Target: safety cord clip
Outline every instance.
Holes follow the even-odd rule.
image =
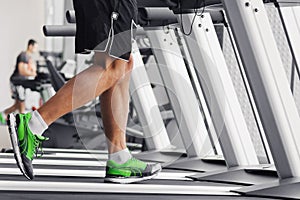
[[[111,18],[114,20],[117,20],[119,16],[119,13],[115,12],[112,12]]]

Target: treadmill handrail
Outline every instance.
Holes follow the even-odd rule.
[[[70,37],[75,36],[76,30],[76,26],[74,25],[60,26],[62,25],[47,25],[43,26],[43,32],[45,36],[51,36],[53,37],[58,36],[56,37],[61,36]]]
[[[138,6],[138,7],[142,8],[147,7],[168,7],[172,9],[178,9],[179,7],[178,2],[180,1],[176,0],[150,0],[152,1],[146,0],[137,0]],[[195,9],[203,7],[204,3],[204,0],[181,0],[181,5],[180,5],[182,9]],[[209,6],[221,4],[222,3],[221,0],[205,0],[205,6]]]
[[[163,26],[171,24],[178,23],[177,18],[177,16],[169,9],[165,7],[149,7],[145,8],[139,8],[139,15],[138,19],[139,19],[138,23],[142,26],[152,27],[155,26]],[[224,22],[224,17],[222,13],[218,10],[210,9],[206,10],[211,14],[212,19],[214,23],[220,23]],[[71,23],[76,23],[76,18],[75,11],[73,10],[68,10],[66,13],[66,17],[68,22]],[[47,25],[47,29],[49,33],[54,34],[55,30],[52,31],[50,27],[48,26]],[[66,26],[64,31],[68,32],[66,31],[67,27]],[[53,27],[53,29],[55,28],[57,27]],[[68,31],[72,31],[71,29]],[[62,32],[63,30],[59,31]]]

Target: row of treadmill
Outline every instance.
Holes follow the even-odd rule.
[[[104,183],[106,151],[86,149],[64,149],[52,148],[44,149],[44,156],[33,161],[36,179],[29,182],[23,178],[16,166],[12,153],[0,153],[0,183],[1,199],[84,199],[209,199],[300,199],[300,122],[297,99],[300,76],[300,31],[300,1],[294,0],[143,0],[137,0],[139,8],[139,26],[137,30],[137,38],[133,43],[134,67],[132,73],[130,87],[131,100],[134,106],[142,131],[129,130],[131,136],[144,138],[147,151],[133,150],[134,156],[144,161],[162,163],[163,171],[152,180],[136,184],[120,185]],[[66,15],[69,24],[61,26],[47,25],[42,28],[46,37],[74,37],[76,32],[76,16],[74,10],[69,10]],[[169,112],[161,112],[161,96],[166,97],[171,109]]]

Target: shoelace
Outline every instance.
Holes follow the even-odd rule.
[[[34,139],[35,150],[35,154],[37,158],[41,158],[44,154],[42,146],[43,142],[49,139],[49,138],[44,137],[43,139],[38,138],[38,136],[35,136]],[[40,149],[40,155],[38,154],[39,152]]]

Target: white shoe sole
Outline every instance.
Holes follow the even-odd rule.
[[[26,174],[24,165],[23,164],[22,160],[19,146],[18,142],[17,131],[16,133],[17,128],[16,127],[16,119],[14,115],[15,114],[9,114],[8,119],[8,127],[10,135],[11,143],[13,148],[14,154],[15,159],[20,170],[25,177],[29,180],[31,180],[27,174]]]
[[[162,169],[160,169],[154,174],[150,176],[135,178],[130,177],[130,178],[121,177],[115,178],[105,178],[104,181],[107,182],[113,183],[126,184],[135,183],[148,180],[152,179],[158,175]]]

